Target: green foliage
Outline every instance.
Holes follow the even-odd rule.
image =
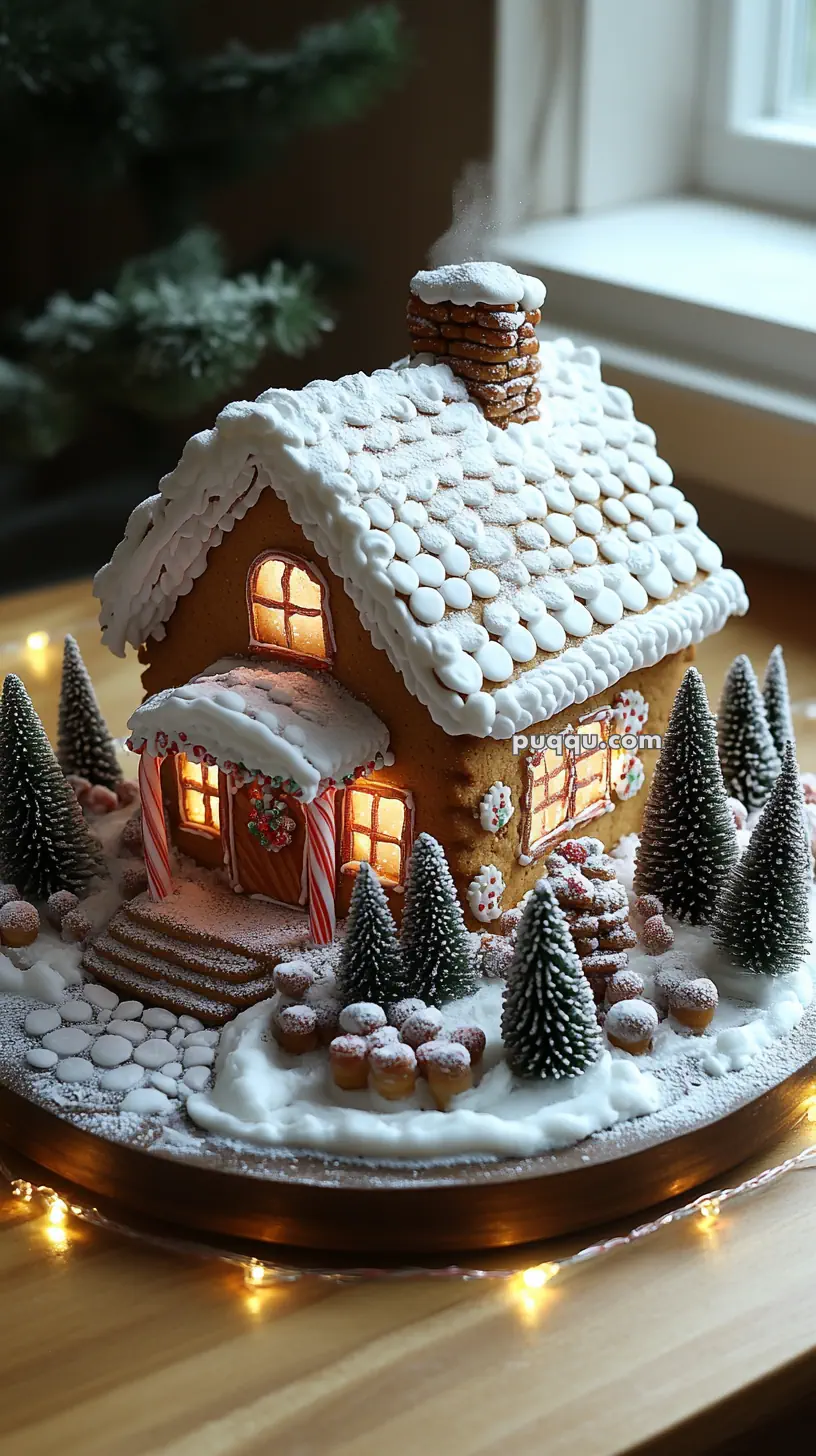
[[[795,744],[795,739],[791,711],[787,675],[783,652],[781,645],[776,645],[770,654],[763,683],[763,697],[768,724],[780,762],[783,758],[787,743]]]
[[[454,883],[442,848],[432,836],[423,832],[416,840],[408,867],[401,938],[405,995],[422,999],[428,1004],[437,1006],[466,996],[473,990],[474,980],[469,939]]]
[[[805,825],[799,771],[791,742],[786,747],[781,771],[741,861],[734,869],[717,909],[712,927],[715,942],[744,970],[781,976],[797,968],[810,954],[809,905],[812,869]]]
[[[86,891],[93,876],[103,872],[100,847],[89,833],[76,799],[64,776],[22,682],[14,674],[6,676],[0,708],[0,877],[17,885],[22,894],[44,899],[61,888],[80,895]]]
[[[593,995],[576,952],[563,911],[559,907],[551,885],[545,879],[538,882],[526,906],[518,930],[514,956],[508,968],[503,1003],[502,1032],[510,1068],[523,1078],[568,1077],[581,1073],[598,1059],[602,1046]]]
[[[337,973],[338,995],[345,1006],[362,1000],[384,1006],[400,999],[406,994],[402,979],[401,954],[395,926],[384,892],[376,875],[369,864],[361,863],[352,894],[347,926]]]
[[[645,807],[636,863],[634,887],[637,894],[656,894],[670,915],[695,924],[708,923],[737,855],[736,833],[718,760],[715,726],[700,673],[693,667],[687,670],[677,694]]]
[[[385,3],[303,32],[288,51],[257,53],[234,40],[210,55],[191,52],[187,39],[195,22],[195,7],[182,0],[0,0],[0,118],[15,146],[7,148],[6,162],[26,173],[36,166],[68,175],[78,186],[128,185],[157,251],[127,261],[114,282],[81,299],[59,291],[34,318],[9,332],[12,361],[0,366],[0,444],[19,455],[51,456],[85,428],[92,409],[113,404],[155,419],[186,414],[233,391],[266,353],[300,354],[317,343],[331,321],[317,296],[314,270],[273,260],[257,271],[230,276],[217,235],[199,224],[212,187],[268,166],[297,132],[346,122],[376,102],[403,72],[406,52],[398,11]]]
[[[92,684],[75,639],[69,634],[65,636],[59,708],[58,759],[64,774],[84,777],[92,784],[114,789],[123,780],[114,745],[100,710]]]
[[[271,349],[299,356],[332,324],[315,294],[313,274],[308,265],[293,271],[274,261],[261,276],[224,277],[218,236],[202,227],[182,236],[174,245],[125,265],[113,292],[98,292],[88,301],[76,301],[64,293],[54,296],[41,316],[24,327],[24,336],[37,362],[60,382],[79,382],[97,398],[130,407],[158,418],[190,412],[236,387],[247,372]]]
[[[766,803],[780,768],[779,758],[767,719],[764,702],[751,664],[747,656],[741,655],[734,660],[726,676],[717,721],[718,750],[727,792],[742,802],[749,811],[760,808]]]

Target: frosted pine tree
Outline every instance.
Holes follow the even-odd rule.
[[[406,995],[402,979],[401,954],[395,926],[380,882],[369,864],[362,863],[352,892],[347,928],[337,972],[338,995],[345,1006],[360,1001],[385,1005]]]
[[[58,757],[64,773],[85,778],[92,784],[114,789],[122,779],[113,742],[101,713],[92,684],[75,639],[70,635],[65,635],[58,726]]]
[[[779,756],[770,730],[763,700],[752,666],[747,656],[741,655],[732,662],[725,680],[717,722],[718,750],[727,793],[740,800],[749,811],[764,807],[780,769]]]
[[[22,682],[14,674],[5,678],[0,710],[0,877],[17,885],[22,894],[44,899],[60,889],[82,895],[93,876],[102,872],[101,850],[87,828],[73,792],[66,780]]]
[[[585,977],[563,913],[547,880],[540,880],[529,898],[519,927],[514,956],[508,968],[502,1016],[502,1033],[510,1066],[517,1076],[528,1078],[576,1076],[597,1060],[603,1046],[592,991]]]
[[[780,975],[796,969],[810,954],[809,904],[812,872],[798,767],[792,744],[787,743],[781,771],[743,857],[734,869],[716,911],[712,932],[715,941],[739,967],[749,971]]]
[[[676,697],[646,803],[636,861],[634,887],[637,895],[656,894],[669,914],[697,925],[709,922],[737,855],[736,833],[718,758],[715,726],[700,673],[693,666],[687,670]]]
[[[795,741],[791,712],[787,675],[782,646],[777,644],[771,652],[766,669],[763,685],[763,698],[769,727],[780,761],[783,759],[787,742],[795,745]]]
[[[437,1006],[467,995],[472,991],[474,982],[470,944],[454,883],[441,846],[431,835],[424,833],[418,836],[408,865],[401,939],[405,995],[420,998],[428,1004]]]

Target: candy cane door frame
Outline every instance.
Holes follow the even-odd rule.
[[[287,813],[295,823],[291,843],[278,850],[266,849],[258,837],[249,831],[251,785],[236,787],[231,784],[228,790],[228,834],[227,847],[228,867],[232,886],[237,892],[264,898],[286,905],[304,905],[306,897],[305,884],[306,824],[302,805],[290,796],[283,794]]]

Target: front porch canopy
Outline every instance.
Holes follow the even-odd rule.
[[[129,719],[131,748],[141,755],[139,777],[142,802],[145,854],[151,898],[163,898],[170,890],[169,860],[159,778],[162,757],[181,752],[194,761],[212,763],[227,773],[243,780],[260,779],[301,799],[306,815],[310,922],[315,943],[330,942],[334,931],[335,854],[334,797],[337,786],[394,761],[389,752],[389,732],[375,714],[325,673],[260,665],[240,659],[223,659],[182,687],[168,689],[148,699]]]

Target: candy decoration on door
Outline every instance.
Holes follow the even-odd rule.
[[[277,853],[291,844],[297,824],[287,812],[285,801],[280,798],[255,791],[250,791],[250,802],[248,826],[249,831],[269,853]]]
[[[612,784],[618,798],[625,801],[634,797],[643,786],[645,778],[644,765],[637,752],[638,743],[627,741],[614,751],[612,770]],[[623,738],[629,735],[638,739],[648,719],[649,706],[642,694],[633,688],[620,693],[613,701],[614,731]]]

